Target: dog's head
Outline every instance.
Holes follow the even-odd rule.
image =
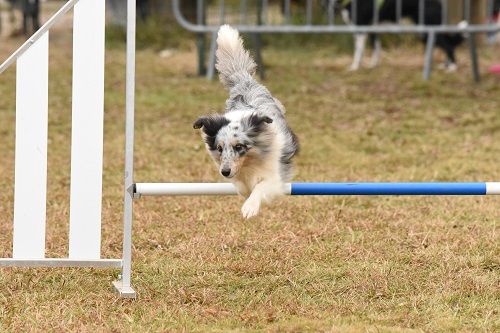
[[[237,119],[230,119],[224,115],[213,115],[203,116],[197,119],[193,124],[193,128],[198,129],[202,129],[202,134],[208,151],[214,160],[218,164],[220,174],[227,178],[232,178],[238,175],[243,167],[249,164],[250,160],[264,156],[269,150],[269,148],[272,143],[272,136],[269,126],[273,121],[271,118],[254,113],[250,113]]]

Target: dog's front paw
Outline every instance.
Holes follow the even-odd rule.
[[[449,63],[446,68],[446,72],[451,73],[457,72],[458,68],[457,64],[453,63]]]
[[[372,69],[378,67],[380,63],[379,57],[373,57],[370,61],[368,65],[368,68]]]
[[[441,62],[443,63],[439,63],[437,66],[438,69],[441,70],[446,70],[448,65],[447,64],[446,62]]]
[[[349,72],[354,72],[359,70],[360,66],[358,65],[353,64],[349,66],[348,69]]]
[[[249,219],[257,215],[260,209],[260,201],[252,198],[250,197],[251,198],[247,199],[242,207],[241,211],[244,218]]]

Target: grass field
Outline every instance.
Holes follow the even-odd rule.
[[[133,284],[140,296],[134,301],[117,299],[110,287],[119,272],[81,269],[0,269],[0,332],[36,331],[123,332],[151,331],[324,332],[499,331],[500,327],[499,198],[491,197],[288,197],[263,210],[258,218],[246,222],[240,215],[241,198],[143,198],[135,204],[133,263]],[[429,83],[421,80],[422,49],[418,46],[385,52],[380,68],[352,73],[346,71],[351,57],[337,54],[333,45],[316,48],[292,46],[288,49],[267,47],[264,53],[268,77],[264,84],[287,106],[289,122],[301,140],[302,151],[296,160],[296,181],[498,181],[500,148],[500,78],[485,75],[481,84],[472,84],[466,49],[459,51],[460,70],[453,75],[436,71]],[[202,114],[221,111],[226,95],[219,83],[196,77],[196,54],[189,48],[163,58],[149,49],[137,53],[136,181],[220,181],[215,168],[205,152],[198,133],[191,128],[192,121]],[[48,203],[47,218],[47,256],[66,256],[68,240],[71,84],[71,42],[65,34],[56,31],[51,37]],[[121,255],[121,230],[124,129],[124,51],[116,46],[107,52],[102,257],[117,258]],[[13,190],[15,73],[12,69],[0,76],[0,152],[3,160],[0,172],[0,257],[11,256]],[[500,48],[486,47],[480,50],[482,69],[499,60]],[[2,40],[0,58],[4,60],[20,41]]]

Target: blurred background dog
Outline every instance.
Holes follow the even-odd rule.
[[[336,7],[342,11],[342,16],[346,24],[363,25],[370,25],[375,24],[374,19],[374,13],[376,10],[379,22],[398,22],[398,17],[397,0],[380,0],[376,3],[372,0],[357,0],[356,7],[354,14],[354,6],[351,0],[344,1],[336,0]],[[405,18],[410,20],[416,24],[422,22],[427,25],[441,25],[443,20],[442,15],[443,8],[440,0],[424,0],[424,18],[419,18],[419,0],[405,0],[401,2],[401,18]],[[378,35],[370,34],[355,34],[355,48],[353,60],[350,69],[355,71],[360,67],[368,35],[374,50],[372,56],[370,67],[374,67],[378,64],[380,59],[381,45]],[[463,42],[464,38],[461,34],[456,33],[452,34],[436,34],[436,45],[445,52],[447,59],[443,67],[449,71],[455,71],[457,68],[455,52],[456,47]],[[421,38],[424,43],[427,39],[427,35],[423,35]],[[462,26],[467,22],[461,22]]]

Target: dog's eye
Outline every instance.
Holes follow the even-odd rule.
[[[245,148],[245,146],[241,144],[238,144],[234,146],[234,149],[239,152],[240,151],[244,150]]]
[[[218,152],[221,153],[222,153],[223,149],[219,144],[217,147]]]

